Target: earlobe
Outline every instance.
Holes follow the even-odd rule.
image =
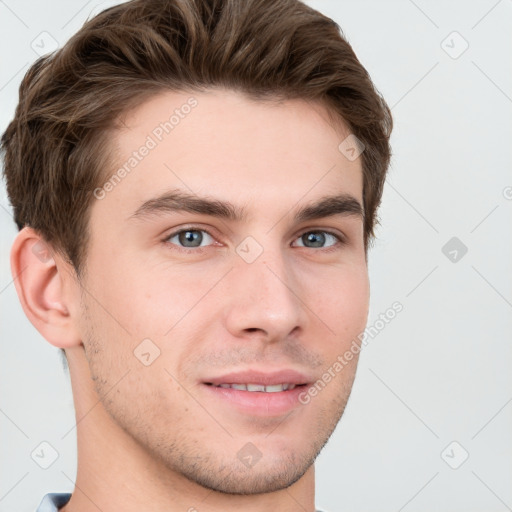
[[[71,307],[70,301],[74,300],[66,292],[65,281],[69,284],[72,277],[69,273],[65,275],[66,270],[64,262],[59,259],[36,231],[26,226],[18,233],[11,250],[11,268],[17,293],[24,311],[31,322],[46,340],[54,346],[65,349],[82,344],[75,324],[75,320],[70,313]]]

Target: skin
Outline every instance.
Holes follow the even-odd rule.
[[[285,415],[248,415],[222,400],[214,401],[202,382],[207,377],[250,368],[267,372],[291,367],[317,381],[367,325],[369,287],[362,218],[356,215],[339,215],[296,223],[293,212],[326,196],[346,192],[362,203],[362,160],[348,161],[337,147],[350,132],[341,124],[333,126],[323,105],[296,99],[273,103],[252,100],[236,92],[218,89],[200,93],[164,92],[125,115],[123,127],[111,135],[119,167],[169,113],[193,95],[199,104],[114,189],[91,205],[85,274],[78,280],[72,267],[28,227],[20,232],[12,249],[12,265],[19,297],[29,319],[51,344],[67,350],[77,421],[78,466],[76,488],[65,512],[150,510],[155,511],[314,511],[314,460],[340,419],[349,396],[357,365],[357,354],[308,405],[299,405]],[[131,217],[143,202],[173,188],[243,206],[248,216],[240,222],[189,212],[171,212],[139,218]],[[190,227],[209,230],[200,247],[180,251],[180,237],[168,235]],[[235,249],[249,235],[264,249],[255,262],[247,263]],[[161,353],[149,366],[143,365],[133,352],[148,337]],[[344,245],[327,235],[324,247],[309,247],[302,234],[324,230],[344,236]],[[262,455],[251,468],[242,464],[237,454],[250,441]],[[35,243],[49,251],[44,259],[33,250]]]

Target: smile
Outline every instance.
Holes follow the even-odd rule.
[[[224,383],[216,385],[211,383],[207,383],[207,385],[211,385],[213,386],[227,389],[228,388],[234,389],[242,391],[256,392],[273,393],[285,391],[292,390],[298,385],[289,383],[271,385],[255,384],[242,384],[238,383],[234,384]]]

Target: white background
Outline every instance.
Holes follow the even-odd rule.
[[[364,349],[350,402],[337,430],[317,461],[317,506],[327,511],[512,511],[512,356],[512,236],[512,183],[511,162],[512,88],[510,31],[512,19],[511,0],[450,1],[402,0],[384,1],[324,1],[307,2],[339,23],[353,48],[393,110],[395,125],[392,141],[394,155],[380,213],[378,240],[370,254],[371,302],[369,326],[397,300],[405,307]],[[27,321],[18,302],[9,268],[9,249],[16,232],[3,186],[0,192],[0,420],[1,436],[0,511],[34,511],[45,492],[72,491],[76,468],[74,417],[70,384],[57,350],[49,345]],[[29,65],[37,58],[34,41],[63,44],[90,15],[113,3],[81,0],[48,2],[0,0],[0,131],[4,130],[14,111],[19,84]],[[42,441],[48,441],[60,454],[54,465],[44,471],[29,456]],[[441,249],[454,236],[467,247],[467,253],[455,263]]]

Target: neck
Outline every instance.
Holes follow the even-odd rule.
[[[284,512],[301,511],[314,512],[314,466],[310,467],[302,477],[288,488],[270,493],[253,495],[231,495],[206,488],[167,467],[156,454],[150,453],[115,422],[106,411],[94,389],[85,357],[82,353],[68,354],[75,407],[77,428],[77,472],[74,492],[68,504],[61,510],[65,512],[84,512],[98,509],[104,512],[151,510],[155,512],[215,512],[246,511],[251,512],[277,510]]]

